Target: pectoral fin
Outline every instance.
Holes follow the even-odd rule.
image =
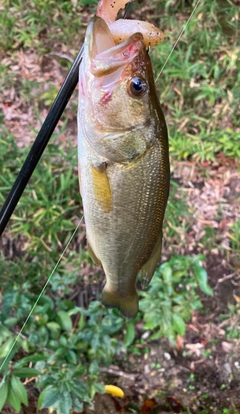
[[[88,250],[91,257],[93,261],[96,265],[102,265],[101,262],[96,255],[93,250],[89,241],[88,242]]]
[[[106,167],[102,166],[104,167],[98,169],[92,166],[91,168],[93,184],[94,193],[95,199],[101,209],[102,210],[106,213],[110,212],[112,205],[112,197],[110,185],[109,180],[107,174]]]
[[[150,257],[146,263],[144,264],[139,273],[141,278],[141,285],[142,289],[146,289],[146,288],[150,282],[154,273],[159,260],[160,260],[162,247],[162,233],[161,233],[158,239]]]

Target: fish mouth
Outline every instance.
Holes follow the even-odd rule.
[[[89,68],[92,75],[99,80],[98,84],[103,88],[108,87],[121,80],[125,68],[129,66],[139,54],[142,49],[145,49],[143,41],[143,35],[140,33],[136,33],[131,36],[125,41],[117,45],[116,46],[113,37],[107,24],[102,18],[95,16],[91,21],[88,27],[86,37],[87,50],[85,52],[90,63]],[[131,72],[131,65],[128,71]]]

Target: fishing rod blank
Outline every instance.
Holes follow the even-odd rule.
[[[45,149],[50,138],[72,94],[78,82],[78,74],[83,52],[83,47],[82,47],[75,60],[50,110],[35,140],[29,153],[5,202],[0,213],[0,236],[1,236],[18,202],[38,162]]]

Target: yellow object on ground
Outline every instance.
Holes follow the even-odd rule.
[[[106,393],[119,397],[123,398],[124,397],[124,393],[122,389],[116,386],[112,385],[105,385],[105,389]]]

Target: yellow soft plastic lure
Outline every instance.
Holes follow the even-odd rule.
[[[106,393],[110,394],[114,396],[122,398],[124,397],[124,393],[122,389],[116,386],[112,385],[105,385],[105,389]]]

